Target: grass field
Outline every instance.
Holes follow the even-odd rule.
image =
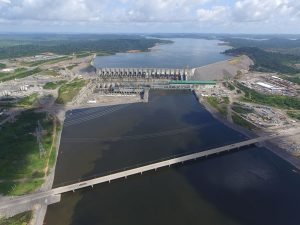
[[[236,114],[233,114],[232,117],[232,119],[234,123],[250,130],[253,130],[258,128],[251,123],[246,120],[240,116]]]
[[[55,76],[54,77],[61,75],[60,74],[57,70],[53,70],[47,69],[45,70],[44,70],[40,73],[43,75]]]
[[[6,68],[6,64],[0,63],[0,69],[2,69]]]
[[[53,145],[57,133],[55,128],[59,129],[59,126],[55,125],[56,120],[46,115],[46,113],[37,113],[32,110],[28,110],[23,112],[19,115],[14,123],[5,123],[2,128],[0,134],[0,144],[1,148],[0,155],[0,193],[6,195],[19,195],[33,191],[40,187],[43,182],[46,173],[45,169],[49,163],[52,151],[56,152],[56,148]],[[35,131],[39,120],[43,128],[42,143],[45,150],[45,155],[41,156],[36,138]]]
[[[228,112],[227,111],[227,104],[229,103],[229,99],[225,98],[221,99],[219,99],[216,97],[209,96],[211,97],[207,97],[207,101],[210,105],[216,109],[224,116],[226,116]]]
[[[70,59],[70,57],[68,56],[64,56],[62,57],[61,57],[53,59],[43,60],[39,60],[34,62],[30,62],[24,63],[24,65],[32,67],[38,66],[44,64],[52,64],[63,61]]]
[[[32,217],[32,212],[25,212],[14,216],[10,218],[6,218],[0,219],[0,225],[29,225],[29,223]]]
[[[16,70],[15,72],[11,73],[0,73],[0,83],[2,80],[2,82],[15,79],[18,79],[33,75],[42,71],[40,68],[36,68],[31,70],[25,70],[21,68],[23,70]]]
[[[43,87],[45,89],[53,90],[58,88],[60,86],[66,83],[68,81],[62,80],[60,81],[54,82],[50,82],[46,83]]]
[[[254,109],[251,109],[247,107],[240,105],[242,104],[237,103],[233,103],[232,108],[232,110],[238,113],[243,114],[253,113],[254,111]]]
[[[68,83],[62,85],[59,89],[58,93],[59,95],[56,101],[57,103],[61,104],[65,104],[71,101],[80,91],[86,84],[87,82],[84,80],[80,79],[76,79]]]
[[[38,102],[39,97],[38,93],[34,93],[30,95],[26,97],[25,97],[18,102],[17,105],[18,106],[24,107],[35,106]]]

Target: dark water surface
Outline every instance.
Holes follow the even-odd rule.
[[[95,58],[94,65],[97,67],[120,68],[187,68],[185,67],[193,68],[202,66],[220,61],[226,60],[231,57],[220,53],[230,48],[230,47],[222,45],[217,44],[221,41],[215,40],[194,39],[182,38],[183,39],[178,38],[174,39],[167,39],[175,42],[171,44],[160,45],[153,48],[151,52],[133,53],[119,53],[115,55],[109,56],[103,56]]]
[[[298,171],[266,149],[253,146],[239,151],[208,158],[177,166],[130,177],[107,184],[102,184],[73,193],[64,194],[60,203],[49,206],[44,224],[57,225],[79,224],[84,225],[164,225],[168,224],[173,225],[225,225],[229,224],[258,225],[300,225],[300,204],[300,177]],[[192,93],[187,91],[150,91],[150,103],[138,103],[129,105],[119,110],[95,119],[73,126],[64,129],[56,171],[55,186],[59,186],[64,182],[69,182],[105,172],[152,161],[173,155],[202,150],[231,143],[246,139],[242,135],[218,122],[199,104]],[[72,111],[67,120],[72,121],[81,114],[87,111]]]

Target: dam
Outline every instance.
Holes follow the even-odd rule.
[[[188,77],[192,75],[192,70],[190,69],[184,69],[164,68],[97,68],[97,72],[96,70],[97,75],[101,78],[114,78],[118,79],[127,78],[131,78],[152,79],[158,79],[179,80],[188,80]]]

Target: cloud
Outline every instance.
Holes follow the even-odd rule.
[[[297,16],[299,16],[299,12],[300,8],[299,0],[241,0],[236,2],[233,9],[232,14],[235,20],[241,22],[251,22],[268,21],[274,19],[279,21],[283,19],[290,18]]]
[[[12,2],[9,0],[0,0],[0,5],[2,3],[9,4]]]
[[[196,20],[195,13],[197,8],[211,1],[209,0],[138,0],[116,0],[112,1],[108,0],[36,0],[0,0],[0,2],[10,3],[0,9],[0,18],[10,20],[23,20],[51,21],[55,20],[64,21],[81,21],[124,22],[166,22],[187,21]]]
[[[11,24],[17,26],[17,24],[30,24],[44,26],[69,26],[84,25],[87,27],[107,27],[122,24],[125,26],[134,26],[139,30],[141,26],[145,27],[150,26],[157,28],[160,27],[180,27],[188,29],[188,27],[217,27],[218,29],[222,26],[225,28],[230,26],[241,27],[245,24],[253,24],[263,29],[266,23],[284,28],[289,24],[293,25],[300,21],[300,0],[237,0],[233,1],[221,0],[0,0],[0,24]]]
[[[216,7],[212,7],[212,9],[198,9],[197,12],[198,20],[202,22],[223,22],[223,24],[225,20],[223,19],[228,19],[229,17],[228,12],[229,14],[229,10],[227,7],[221,6],[214,6]]]

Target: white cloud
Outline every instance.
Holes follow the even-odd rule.
[[[197,12],[198,20],[202,22],[225,22],[224,19],[229,19],[228,15],[229,11],[230,10],[226,7],[222,6],[214,6],[216,7],[212,7],[212,9],[198,9]]]
[[[243,22],[251,22],[268,21],[274,19],[279,21],[284,19],[293,17],[299,15],[299,11],[300,7],[299,0],[240,0],[235,3],[232,13],[236,21]]]
[[[104,22],[158,22],[187,21],[196,20],[195,13],[196,9],[211,1],[209,0],[138,0],[115,0],[113,1],[107,0],[27,0],[0,0],[7,3],[11,2],[0,9],[0,18],[11,20],[32,20],[51,21],[55,20],[66,21],[91,21],[100,20]]]
[[[0,0],[0,5],[2,3],[9,4],[12,2],[9,0]]]
[[[259,27],[264,27],[266,23],[272,25],[281,26],[283,30],[288,24],[300,23],[300,0],[237,0],[231,4],[226,0],[0,0],[0,25],[5,23],[20,24],[63,25],[63,26],[70,25],[84,24],[88,26],[107,26],[116,24],[133,25],[140,29],[141,23],[146,27],[150,24],[154,27],[168,27],[172,26],[185,28],[186,26],[195,27],[214,26],[219,28],[222,26],[225,28],[232,25],[237,26],[252,23]]]

